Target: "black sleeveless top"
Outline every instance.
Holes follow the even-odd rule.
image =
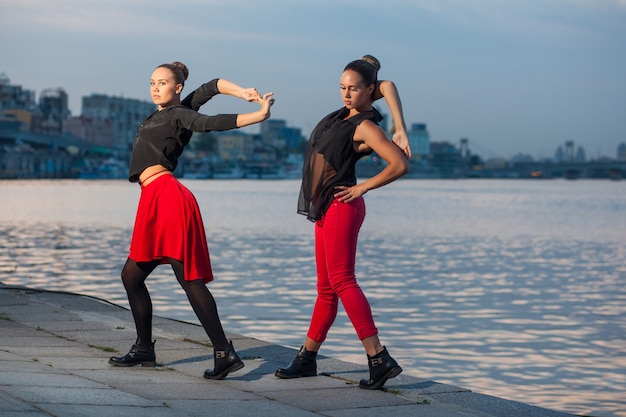
[[[359,153],[355,151],[353,139],[356,128],[363,120],[369,120],[377,124],[384,118],[376,109],[362,112],[345,120],[349,113],[349,109],[344,107],[331,113],[322,119],[314,129],[308,142],[305,153],[301,187],[297,210],[299,214],[306,215],[309,220],[316,221],[321,219],[332,202],[337,191],[336,186],[351,186],[357,183],[355,168],[359,159],[372,152]]]

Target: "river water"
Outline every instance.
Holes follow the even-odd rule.
[[[357,263],[357,276],[371,303],[382,341],[410,375],[551,409],[592,416],[626,416],[626,181],[504,180],[402,180],[366,194],[367,216],[360,236]],[[299,184],[298,180],[183,180],[198,198],[205,223],[216,281],[210,284],[227,331],[299,348],[306,332],[315,295],[313,225],[295,212]],[[129,306],[119,277],[127,252],[140,188],[122,180],[18,180],[0,182],[0,283],[46,289],[68,291],[99,297],[123,306]],[[158,267],[148,282],[157,315],[198,323],[167,265]],[[342,309],[320,353],[365,365],[364,351]]]

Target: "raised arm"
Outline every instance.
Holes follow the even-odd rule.
[[[260,96],[257,90],[253,88],[244,88],[230,81],[221,78],[219,79],[214,79],[200,86],[185,97],[181,102],[182,105],[196,111],[217,94],[225,94],[244,99],[249,102],[257,101],[260,97]]]
[[[384,97],[387,104],[391,112],[392,118],[394,122],[395,131],[392,137],[393,142],[398,145],[407,157],[409,159],[412,155],[410,144],[406,130],[406,126],[403,114],[402,105],[398,91],[394,83],[389,80],[380,80],[374,92],[374,101]]]
[[[243,99],[249,102],[254,102],[261,98],[260,94],[258,92],[255,88],[244,88],[228,80],[224,79],[219,79],[217,85],[220,94],[224,94],[233,96],[239,98]]]

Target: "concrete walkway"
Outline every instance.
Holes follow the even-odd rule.
[[[273,376],[274,370],[289,363],[296,350],[247,337],[231,334],[232,341],[247,366],[221,381],[210,381],[202,377],[204,369],[213,367],[212,349],[207,347],[205,334],[201,326],[158,317],[154,319],[157,359],[157,368],[116,368],[107,364],[108,357],[126,353],[135,339],[134,326],[131,314],[127,309],[90,297],[73,294],[12,287],[0,284],[0,415],[4,417],[81,416],[185,417],[190,416],[256,416],[291,417],[324,416],[342,417],[419,416],[430,417],[479,416],[562,417],[571,415],[476,393],[457,387],[402,375],[387,382],[385,391],[369,391],[358,388],[358,381],[368,376],[367,366],[321,357],[318,363],[319,377],[283,381]]]

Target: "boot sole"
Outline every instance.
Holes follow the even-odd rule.
[[[363,389],[376,390],[382,388],[387,381],[389,379],[393,378],[397,376],[402,372],[402,368],[399,366],[397,366],[388,371],[380,380],[371,385],[364,384],[362,381],[359,383],[359,387]]]
[[[316,371],[311,371],[303,373],[293,374],[286,374],[281,372],[280,373],[278,369],[275,373],[275,376],[282,379],[294,379],[304,377],[314,377],[318,375]]]
[[[147,361],[131,363],[122,363],[113,361],[109,361],[109,364],[113,366],[120,367],[129,367],[141,365],[143,367],[156,367],[156,362]]]
[[[221,374],[214,375],[208,372],[205,372],[203,376],[207,379],[218,380],[224,379],[229,373],[234,372],[243,368],[244,368],[245,364],[243,362],[239,362],[232,365],[220,373]]]

